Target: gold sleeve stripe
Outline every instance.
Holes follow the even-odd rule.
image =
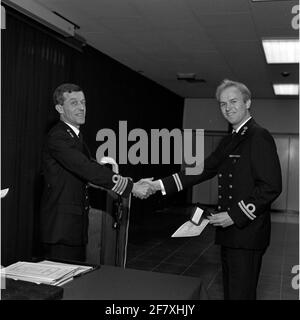
[[[240,201],[238,204],[240,208],[246,215],[249,219],[253,220],[257,217],[255,215],[250,212],[249,211],[245,205],[243,201]]]
[[[242,205],[253,218],[256,218],[256,215],[252,214],[254,213],[256,208],[255,208],[254,204],[250,203],[249,202],[246,206],[243,200],[240,201]],[[251,207],[252,209],[249,208]]]
[[[128,179],[127,178],[123,178],[123,182],[124,182],[122,187],[121,188],[119,192],[120,195],[122,195],[126,188],[128,183]]]
[[[179,175],[176,173],[175,175],[177,178],[178,183],[181,191],[182,189],[183,191],[183,188]]]
[[[116,182],[115,183],[114,188],[113,186],[112,191],[116,192],[117,194],[119,191],[119,189],[122,181],[122,177],[121,176],[117,176],[118,178]]]
[[[184,190],[183,189],[182,184],[180,179],[177,173],[173,175],[174,180],[175,180],[178,191]]]
[[[126,179],[122,177],[121,178],[120,182],[119,187],[118,187],[116,192],[119,194],[121,194],[122,189],[123,189],[124,184],[125,186],[126,180]]]
[[[119,194],[119,192],[122,182],[123,181],[121,175],[120,178],[116,185],[116,187],[114,191]]]
[[[253,220],[255,219],[251,217],[246,210],[241,204],[240,201],[238,204],[240,208],[245,214],[249,219]]]
[[[175,174],[172,175],[174,180],[177,187],[177,191],[180,191],[180,188],[177,180]]]
[[[115,192],[115,191],[117,187],[117,183],[119,182],[115,183],[115,184],[114,186],[111,190]]]

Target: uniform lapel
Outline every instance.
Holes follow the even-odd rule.
[[[88,158],[91,159],[91,154],[87,145],[82,138],[83,151]]]
[[[72,139],[77,139],[75,140],[79,141],[79,139],[77,135],[72,129],[72,128],[65,123],[66,122],[60,121],[60,123],[61,125],[68,134]]]
[[[61,124],[71,138],[74,139],[74,140],[78,146],[79,149],[90,159],[91,159],[91,154],[88,147],[85,142],[84,142],[82,133],[80,131],[79,133],[79,137],[72,129],[72,128],[62,121],[60,121]]]

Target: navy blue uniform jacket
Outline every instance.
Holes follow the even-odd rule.
[[[86,145],[79,139],[75,133],[68,125],[60,121],[49,131],[43,152],[43,172],[45,183],[45,187],[42,197],[40,223],[42,242],[54,244],[83,245],[87,243],[88,225],[88,213],[89,209],[88,194],[87,190],[89,182],[113,191],[122,196],[127,197],[132,190],[133,182],[129,179],[116,174],[106,167],[91,159]]]
[[[169,176],[162,180],[167,194],[179,191],[218,175],[218,211],[227,211],[234,224],[226,228],[216,227],[216,244],[220,244],[228,247],[250,249],[264,249],[269,245],[270,237],[270,205],[281,193],[282,185],[280,164],[275,143],[270,133],[259,125],[252,118],[235,134],[231,134],[225,137],[213,153],[205,159],[202,173],[198,175],[186,175],[185,171]]]

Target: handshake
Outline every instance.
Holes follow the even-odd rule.
[[[140,199],[145,199],[149,197],[149,196],[153,194],[157,191],[161,190],[161,188],[159,180],[157,180],[153,181],[153,178],[148,178],[146,179],[140,179],[139,181],[134,183],[132,191],[133,195],[134,196]]]

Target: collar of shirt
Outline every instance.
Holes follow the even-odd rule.
[[[247,121],[246,119],[237,129],[233,129],[232,132],[233,134],[234,132],[238,133],[241,128],[253,117],[251,115],[248,119],[247,117]]]
[[[80,133],[79,129],[72,125],[66,122],[65,122],[75,133],[78,137],[79,135],[79,131]]]

